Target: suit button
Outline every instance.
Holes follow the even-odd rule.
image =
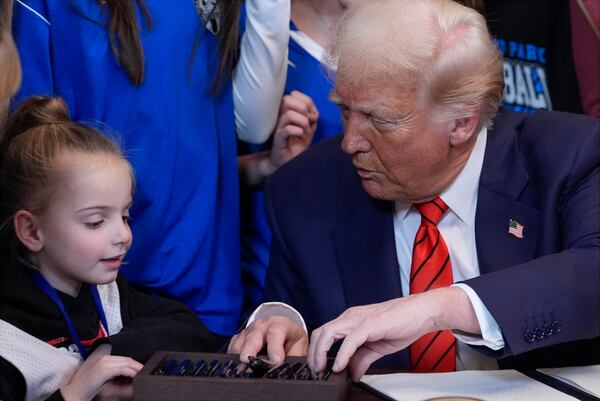
[[[526,330],[524,335],[526,342],[531,343],[535,341],[535,334],[533,330],[529,329],[527,330]]]
[[[537,340],[542,340],[544,337],[544,331],[542,329],[538,328],[536,328],[534,332],[535,338]]]
[[[552,335],[553,333],[552,329],[552,325],[548,324],[546,324],[543,326],[544,336],[546,336],[547,337]]]
[[[557,334],[561,331],[562,327],[562,325],[557,321],[556,321],[552,323],[552,330],[553,334]]]

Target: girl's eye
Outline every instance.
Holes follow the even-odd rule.
[[[128,222],[131,221],[131,217],[129,216],[122,216],[122,219],[125,224],[126,224],[130,223]]]
[[[99,221],[85,223],[85,226],[90,229],[96,229],[100,227],[103,223],[104,222],[103,220],[99,220]]]

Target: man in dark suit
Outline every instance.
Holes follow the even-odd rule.
[[[311,149],[276,172],[268,187],[266,205],[274,235],[264,300],[282,302],[295,307],[313,332],[307,358],[313,371],[320,371],[334,342],[342,339],[333,369],[337,371],[349,364],[353,379],[358,379],[373,361],[392,353],[388,365],[420,372],[507,367],[534,367],[600,363],[600,120],[570,114],[543,112],[527,115],[497,110],[503,87],[502,60],[489,36],[483,17],[451,1],[384,0],[376,2],[359,2],[345,14],[331,52],[338,68],[333,98],[341,107],[345,134]],[[281,359],[284,352],[297,352],[306,340],[300,318],[280,304],[267,304],[253,317],[258,318],[231,342],[230,351],[242,353],[242,359],[259,351],[266,341],[272,359]]]

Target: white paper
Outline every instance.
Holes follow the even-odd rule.
[[[591,366],[570,367],[560,368],[537,369],[543,373],[544,373],[598,397],[600,397],[600,365],[593,365]]]
[[[361,381],[392,398],[403,401],[421,401],[436,397],[451,396],[457,396],[478,398],[487,401],[509,401],[524,400],[547,401],[577,400],[572,397],[524,375],[514,370],[497,370],[493,371],[462,371],[446,373],[404,373],[380,375],[364,375]]]

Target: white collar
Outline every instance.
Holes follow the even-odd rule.
[[[475,144],[467,162],[459,174],[451,184],[440,194],[440,198],[446,203],[451,211],[467,225],[472,226],[474,222],[480,175],[482,169],[487,139],[487,129],[484,127],[478,134]],[[395,213],[400,220],[405,219],[412,205],[397,201],[395,203]]]

